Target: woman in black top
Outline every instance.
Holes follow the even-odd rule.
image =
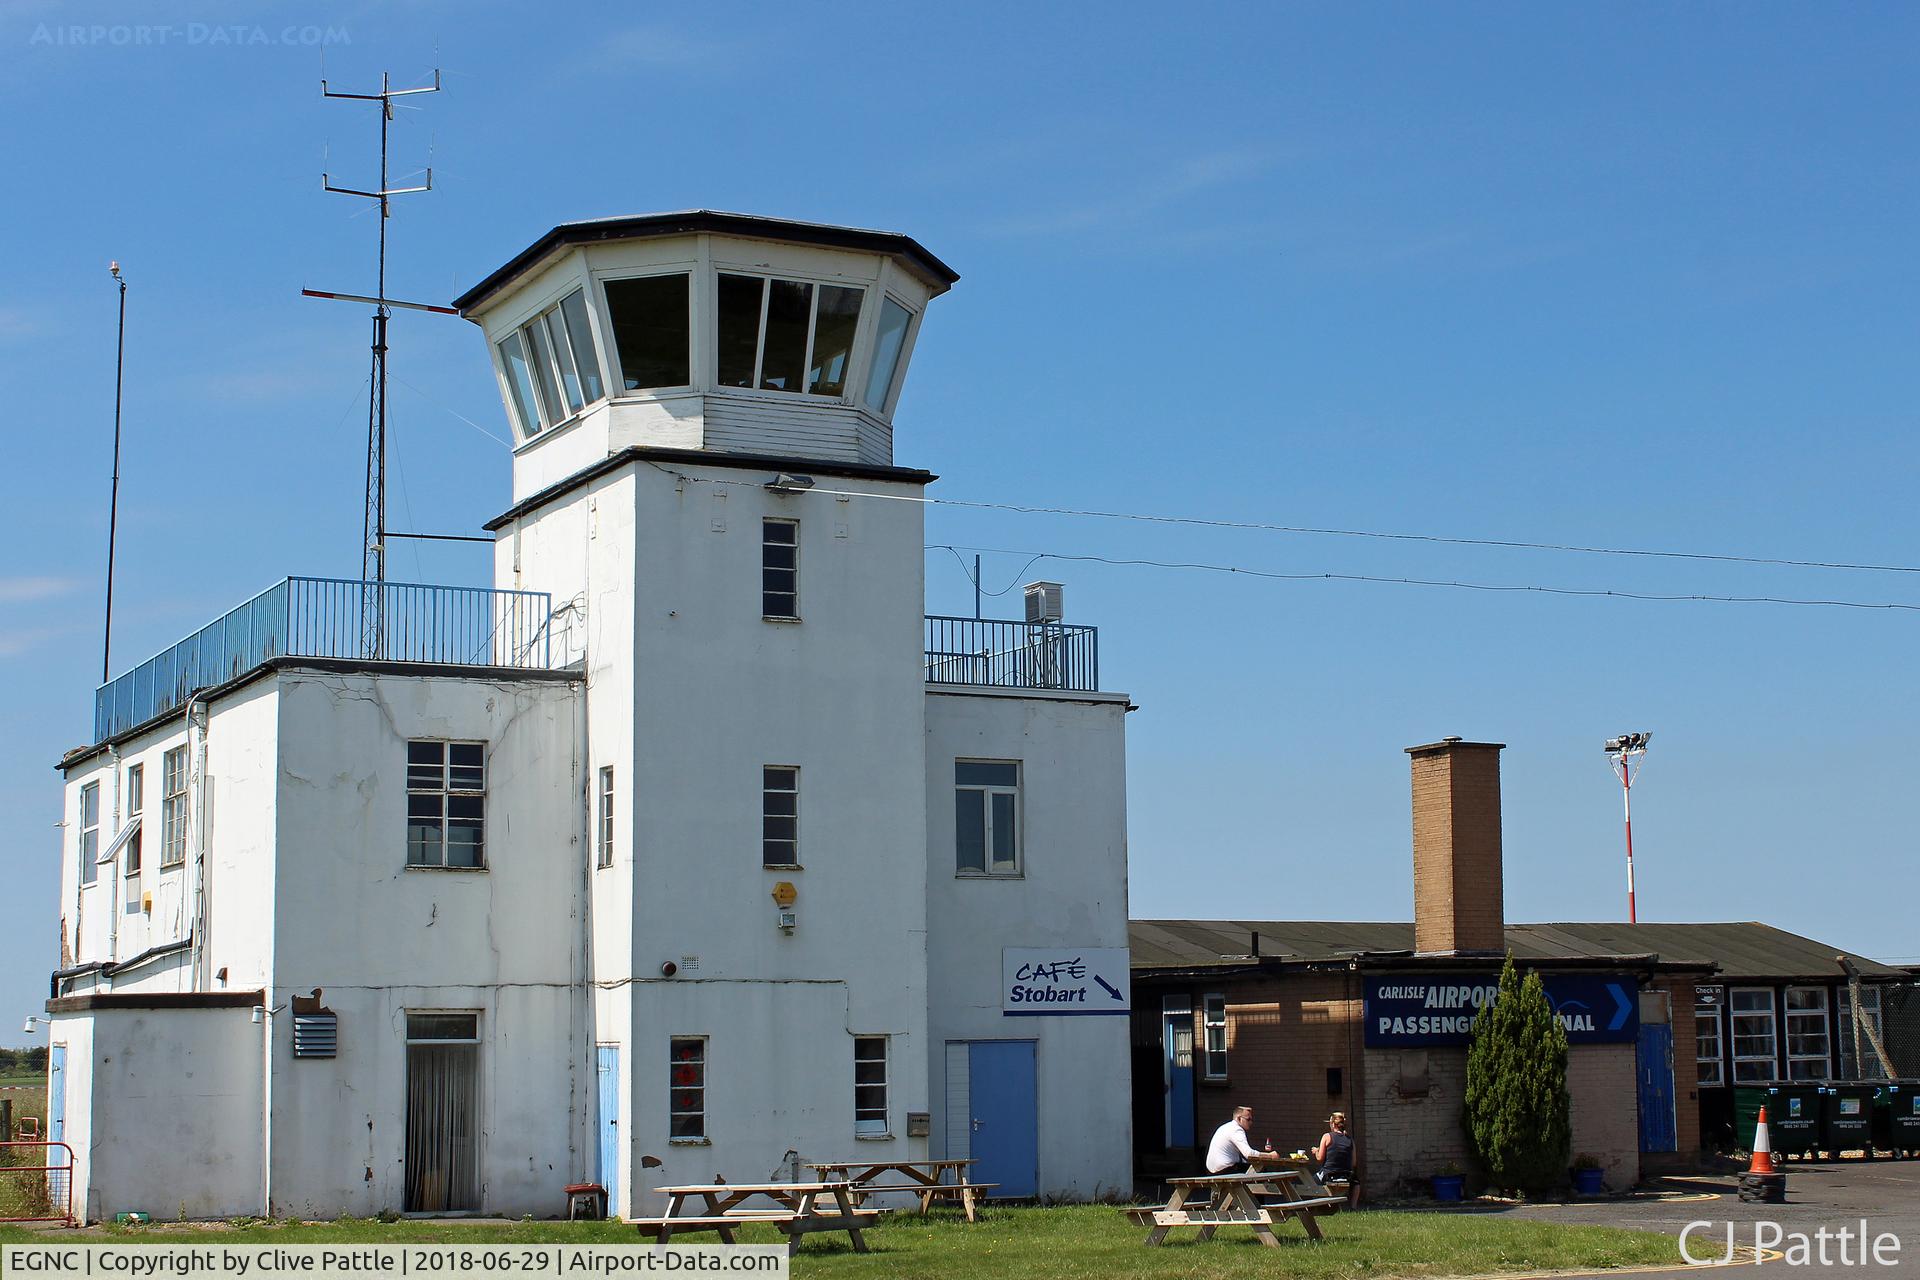
[[[1328,1117],[1329,1131],[1322,1136],[1313,1153],[1320,1164],[1318,1175],[1323,1184],[1345,1183],[1352,1187],[1354,1166],[1354,1143],[1348,1131],[1347,1119],[1344,1113],[1336,1112]],[[1351,1188],[1348,1197],[1353,1198]]]

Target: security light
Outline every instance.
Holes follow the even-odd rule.
[[[38,1026],[41,1020],[36,1016],[29,1016],[26,1020],[23,1029],[23,1033],[29,1035],[36,1034]]]
[[[259,1024],[263,1022],[265,1011],[263,1006],[252,1006],[250,1022],[254,1024]]]
[[[815,482],[812,476],[781,472],[764,486],[775,493],[788,494],[806,491],[814,487]]]

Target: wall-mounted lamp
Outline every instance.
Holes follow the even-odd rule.
[[[35,1016],[28,1016],[23,1027],[23,1033],[29,1035],[36,1034],[39,1025],[42,1020]]]
[[[262,1023],[269,1017],[285,1010],[288,1006],[284,1004],[270,1008],[258,1005],[252,1007],[250,1021],[257,1026]]]

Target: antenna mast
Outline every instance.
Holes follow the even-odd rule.
[[[377,289],[372,300],[376,305],[373,320],[362,569],[364,647],[367,657],[379,657],[383,654],[385,630],[385,476],[387,420],[387,322],[393,305],[384,293],[390,197],[432,190],[432,171],[428,168],[423,186],[389,188],[389,134],[394,98],[440,91],[440,73],[436,67],[432,86],[392,90],[388,73],[384,72],[379,93],[351,93],[331,90],[324,78],[321,83],[323,97],[374,102],[380,104],[380,171],[378,187],[370,191],[332,185],[329,174],[323,172],[323,191],[377,200],[379,207]]]

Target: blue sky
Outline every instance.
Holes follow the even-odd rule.
[[[392,294],[444,302],[559,220],[704,206],[908,231],[964,276],[931,311],[898,416],[898,460],[940,472],[939,496],[1298,525],[1894,564],[1920,563],[1914,488],[1920,107],[1909,65],[1920,19],[1896,5],[568,6],[477,4],[74,6],[20,0],[0,16],[6,270],[0,277],[0,386],[12,424],[6,498],[22,544],[0,575],[0,667],[9,690],[0,771],[8,928],[0,936],[0,1043],[13,1042],[56,960],[57,756],[86,738],[99,659],[117,257],[132,281],[115,668],[130,666],[281,575],[357,570],[367,328],[361,308],[302,300],[299,288],[369,289],[374,222],[360,202],[320,193],[319,174],[371,182],[372,111],[319,98],[320,71],[349,88],[445,70],[445,93],[414,99],[395,126],[395,175],[433,164],[436,191],[401,203],[392,224]],[[1619,797],[1599,745],[1624,729],[1656,733],[1634,814],[1644,919],[1761,919],[1881,958],[1920,958],[1911,907],[1914,612],[1591,599],[1043,561],[1030,572],[1064,579],[1070,619],[1100,626],[1105,683],[1130,691],[1131,884],[1135,915],[1407,919],[1411,911],[1405,746],[1450,734],[1504,741],[1508,919],[1623,918]],[[1259,568],[1603,589],[1920,603],[1917,577],[1192,528],[932,507],[929,542]],[[468,533],[507,504],[506,428],[477,332],[461,321],[407,315],[394,321],[394,527]],[[477,549],[406,547],[391,566],[396,578],[481,581]],[[971,588],[952,555],[928,553],[929,609],[966,612]],[[987,588],[1014,584],[1028,557],[989,554]]]

